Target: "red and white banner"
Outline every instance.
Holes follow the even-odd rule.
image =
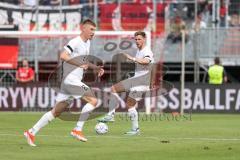
[[[82,5],[67,6],[63,6],[61,13],[59,7],[41,6],[39,6],[38,11],[38,17],[37,14],[37,9],[35,8],[19,6],[4,3],[0,3],[0,25],[10,25],[14,24],[14,25],[18,26],[19,30],[24,31],[35,30],[37,26],[36,25],[36,21],[38,21],[38,30],[59,30],[67,30],[71,31],[80,30],[81,15],[81,11]]]
[[[155,26],[154,19],[153,4],[151,3],[146,3],[142,4],[137,2],[135,3],[123,3],[119,6],[116,4],[101,4],[99,5],[100,15],[100,25],[99,23],[100,30],[143,30],[150,31],[154,30],[158,33],[160,33],[165,30],[164,29],[164,10],[166,5],[162,3],[157,4],[156,22]]]
[[[188,113],[221,113],[239,113],[240,109],[240,88],[239,84],[215,85],[187,83],[184,90],[184,104],[183,109]],[[31,84],[21,85],[17,85],[9,87],[0,87],[0,111],[16,111],[28,109],[32,109],[41,110],[48,109],[54,106],[56,97],[56,91],[45,84],[33,83]],[[175,111],[179,112],[181,103],[180,96],[181,91],[180,88],[180,83],[174,83],[174,88],[169,91],[168,94],[161,94],[160,88],[157,92],[156,96],[148,103],[141,101],[138,106],[138,110],[145,110],[146,105],[150,104],[152,109],[160,110],[164,112],[171,112]],[[102,102],[100,104],[104,110],[108,106],[110,95],[109,88],[102,87],[102,89],[98,88],[92,88],[97,98]],[[84,102],[80,100],[76,100],[71,109],[76,111],[83,106]],[[126,111],[126,106],[119,105],[118,111]],[[123,92],[119,94],[122,99],[126,99],[127,93]],[[144,99],[146,100],[146,95],[144,95]]]
[[[10,87],[4,87],[0,86],[0,111],[19,111],[21,110],[33,108],[41,110],[48,109],[54,107],[54,106],[56,102],[57,91],[52,88],[50,88],[47,84],[35,83],[30,83],[26,84],[19,84],[13,85]],[[109,88],[105,88],[101,89],[97,88],[92,88],[93,91],[99,100],[100,101],[99,105],[103,106],[105,109],[108,105],[110,96]],[[72,106],[72,110],[75,111],[79,110],[79,108],[81,108],[85,102],[80,99],[76,99],[73,104]],[[118,94],[124,99],[126,98],[126,94],[125,92]],[[120,106],[120,110],[126,109],[125,108],[125,106]]]
[[[18,55],[19,51],[18,43],[18,39],[14,38],[0,38],[0,52],[1,50],[0,57],[0,69],[13,69],[17,68]]]

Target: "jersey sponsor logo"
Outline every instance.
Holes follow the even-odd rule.
[[[114,42],[107,42],[104,46],[104,50],[110,52],[115,50],[115,48],[116,50],[118,45]],[[119,48],[122,50],[126,50],[132,47],[132,42],[130,41],[125,40],[121,42],[120,41]]]

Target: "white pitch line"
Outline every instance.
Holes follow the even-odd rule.
[[[194,137],[178,137],[180,138],[172,137],[165,137],[161,138],[152,136],[123,136],[110,136],[106,135],[102,136],[101,135],[99,135],[94,136],[88,136],[86,137],[95,138],[106,138],[123,139],[128,139],[133,138],[138,139],[142,139],[157,140],[161,141],[164,140],[188,140],[205,141],[240,141],[240,138],[214,138],[198,137],[192,138]],[[64,138],[73,138],[69,135],[70,136],[62,135],[64,136],[54,135],[37,135],[40,137],[47,137]],[[24,136],[19,134],[0,133],[0,137],[6,136],[10,136],[19,137]]]

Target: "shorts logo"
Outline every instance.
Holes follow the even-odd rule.
[[[84,85],[82,87],[86,92],[88,89],[88,87]]]

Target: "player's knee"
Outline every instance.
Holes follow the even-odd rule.
[[[131,98],[127,98],[127,104],[128,108],[132,108],[131,107],[135,106],[136,102],[137,103],[135,99]]]
[[[91,98],[90,102],[88,102],[94,106],[97,106],[98,101],[97,98]]]
[[[55,118],[60,116],[61,114],[62,113],[55,110],[52,110],[52,113]]]
[[[111,92],[114,93],[116,93],[116,89],[115,86],[112,86],[111,88]]]

